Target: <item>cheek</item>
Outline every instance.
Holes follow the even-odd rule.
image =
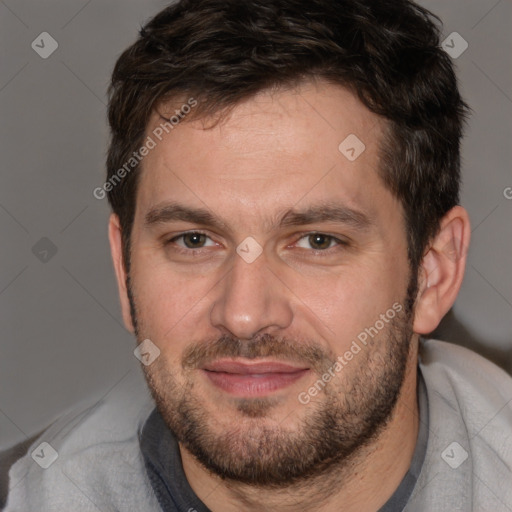
[[[170,343],[174,346],[181,345],[186,346],[195,332],[200,338],[200,318],[204,324],[204,319],[209,316],[208,296],[215,282],[211,277],[183,275],[171,271],[168,265],[164,264],[154,265],[150,264],[148,259],[142,258],[138,261],[133,259],[132,276],[134,297],[137,307],[139,323],[144,331],[140,334],[154,339],[153,341],[163,349]],[[185,332],[188,338],[183,339]]]
[[[348,267],[341,270],[317,274],[313,280],[297,273],[290,280],[291,288],[297,291],[297,313],[301,318],[295,320],[307,319],[308,323],[317,325],[316,333],[331,341],[331,347],[335,353],[343,352],[357,335],[372,325],[397,302],[403,302],[407,285],[406,272],[396,263],[379,258],[379,263]]]

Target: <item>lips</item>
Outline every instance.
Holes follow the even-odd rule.
[[[253,374],[284,373],[291,373],[306,369],[308,369],[303,367],[296,367],[288,364],[277,362],[258,362],[244,363],[235,361],[221,360],[205,365],[204,369],[208,371],[221,372],[244,375]]]
[[[263,362],[244,362],[229,360],[220,360],[206,364],[202,369],[209,381],[217,387],[233,395],[243,397],[262,396],[284,388],[301,378],[310,370],[306,367],[294,366],[286,363],[269,361]]]

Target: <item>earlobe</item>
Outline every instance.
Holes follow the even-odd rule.
[[[118,216],[115,214],[111,214],[109,221],[108,233],[112,258],[117,281],[123,319],[125,326],[130,332],[134,333],[134,326],[131,318],[130,307],[126,285],[126,272],[123,257],[121,228]]]
[[[439,232],[431,242],[419,268],[419,284],[413,329],[416,334],[428,334],[433,331],[452,306],[460,289],[463,280],[470,237],[470,224],[468,214],[464,208],[456,206],[447,213],[441,221]]]

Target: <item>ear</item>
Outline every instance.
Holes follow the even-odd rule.
[[[125,326],[130,332],[134,333],[134,327],[132,321],[128,296],[126,285],[126,272],[124,264],[122,246],[121,228],[117,214],[111,214],[109,221],[108,231],[111,253],[117,280],[123,319]]]
[[[416,334],[428,334],[435,329],[454,303],[462,283],[466,264],[466,258],[470,240],[470,225],[468,213],[463,207],[455,206],[441,220],[440,229],[423,258],[419,271],[419,288],[417,297],[413,329]]]

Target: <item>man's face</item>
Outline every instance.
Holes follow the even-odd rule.
[[[132,236],[130,284],[139,341],[148,338],[160,349],[160,356],[144,370],[161,414],[184,447],[210,469],[229,478],[257,484],[283,484],[315,473],[346,457],[374,436],[390,416],[403,380],[411,334],[411,316],[405,306],[410,275],[402,207],[377,176],[381,122],[347,90],[320,82],[317,86],[305,84],[298,89],[262,94],[236,107],[228,118],[212,127],[200,120],[181,122],[144,158]],[[147,130],[148,135],[162,121],[155,113]]]

